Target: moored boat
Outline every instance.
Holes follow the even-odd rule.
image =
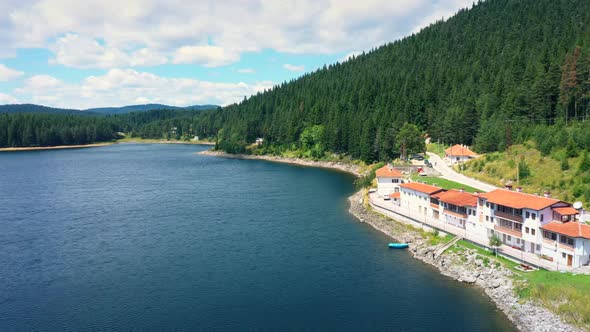
[[[401,249],[408,248],[409,245],[406,243],[389,243],[389,248]]]

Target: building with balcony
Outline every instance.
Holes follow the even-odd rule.
[[[542,226],[542,236],[543,240],[542,255],[545,258],[570,267],[584,265],[590,263],[590,225],[576,221],[576,216],[580,213],[572,207],[559,207],[553,209],[553,220],[547,223]]]
[[[440,221],[444,223],[467,231],[474,232],[478,231],[476,226],[478,225],[477,218],[477,196],[463,191],[464,190],[447,190],[431,195],[431,203],[435,200],[438,201],[439,206],[438,210],[440,217]]]
[[[386,165],[381,168],[377,170],[375,174],[377,179],[377,190],[378,194],[382,196],[386,196],[394,193],[399,192],[399,185],[403,183],[403,173],[399,170],[395,168],[390,165]]]
[[[418,182],[408,182],[400,185],[400,205],[410,211],[418,215],[422,218],[436,218],[435,213],[438,209],[438,205],[435,207],[431,206],[431,195],[444,191],[442,188]]]

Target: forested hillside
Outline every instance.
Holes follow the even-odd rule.
[[[331,65],[231,106],[204,116],[199,123],[205,134],[214,135],[221,129],[219,148],[238,152],[257,137],[264,137],[270,151],[277,151],[301,147],[301,133],[314,126],[322,132],[317,143],[326,151],[348,154],[366,161],[385,160],[394,157],[398,151],[395,138],[405,121],[416,124],[435,139],[449,143],[475,144],[475,148],[481,152],[500,150],[530,134],[530,125],[551,124],[560,119],[565,123],[588,116],[590,96],[590,0],[489,0],[462,11],[445,22],[438,22],[407,38],[378,48],[344,63]]]

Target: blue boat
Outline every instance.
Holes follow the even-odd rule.
[[[403,249],[408,248],[409,245],[406,243],[389,243],[389,248],[399,249]]]

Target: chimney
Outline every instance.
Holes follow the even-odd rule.
[[[522,192],[522,187],[520,186],[516,188],[517,193],[518,192]]]
[[[513,187],[511,184],[506,184],[505,186],[505,190],[506,189],[511,191]]]
[[[549,191],[544,191],[544,197],[549,198],[551,197],[551,195]]]

